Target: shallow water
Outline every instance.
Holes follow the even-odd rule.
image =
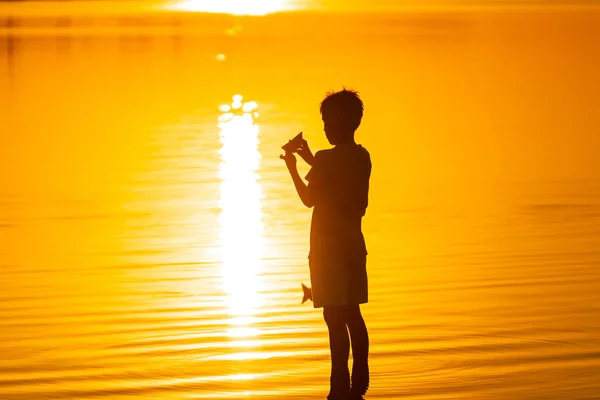
[[[0,63],[0,205],[0,399],[164,398],[325,398],[329,368],[326,330],[320,312],[301,302],[300,282],[308,281],[307,255],[310,212],[302,207],[279,157],[279,146],[302,129],[314,149],[326,147],[317,106],[325,91],[346,85],[360,90],[367,109],[357,139],[371,151],[373,166],[370,205],[363,225],[369,250],[370,302],[362,308],[370,331],[372,384],[369,399],[600,399],[600,173],[597,105],[600,99],[598,14],[568,13],[428,14],[365,17],[300,15],[247,18],[196,16],[194,20],[128,29],[112,21],[83,21],[72,31],[21,24],[17,34],[2,36]],[[225,116],[219,105],[230,104],[235,93],[257,103],[259,116]]]

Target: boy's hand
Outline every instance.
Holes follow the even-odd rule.
[[[295,155],[290,151],[286,151],[284,155],[280,155],[280,159],[284,160],[289,171],[297,169],[297,161]]]
[[[300,146],[296,151],[305,161],[308,164],[312,166],[314,160],[314,156],[311,151],[306,140],[302,139]]]

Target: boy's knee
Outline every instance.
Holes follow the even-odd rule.
[[[327,325],[334,325],[345,324],[345,311],[343,307],[331,306],[329,307],[324,307],[323,313],[324,319]]]
[[[359,305],[350,305],[352,306],[347,306],[345,315],[346,321],[348,324],[361,323],[363,320],[360,309]]]

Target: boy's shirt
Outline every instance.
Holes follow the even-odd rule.
[[[368,203],[369,180],[371,171],[371,163],[370,156],[367,150],[358,144],[343,144],[330,149],[317,152],[311,169],[306,177],[309,183],[309,188],[314,200],[314,208],[312,217],[310,239],[310,258],[322,260],[351,260],[358,257],[364,257],[367,253],[366,245],[361,228],[361,220],[365,213]]]

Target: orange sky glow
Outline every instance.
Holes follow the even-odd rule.
[[[409,0],[368,0],[251,0],[134,0],[117,2],[104,0],[93,1],[79,0],[71,1],[49,0],[13,2],[0,1],[0,15],[55,15],[67,13],[86,14],[98,14],[149,13],[170,11],[175,12],[201,12],[224,13],[239,15],[264,15],[277,12],[304,10],[311,10],[341,12],[362,12],[445,11],[473,9],[491,10],[496,9],[554,9],[597,8],[594,2],[583,0],[573,1],[553,0],[542,4],[527,0],[515,0],[499,3],[481,0],[477,1],[455,0],[429,0],[425,1]]]

